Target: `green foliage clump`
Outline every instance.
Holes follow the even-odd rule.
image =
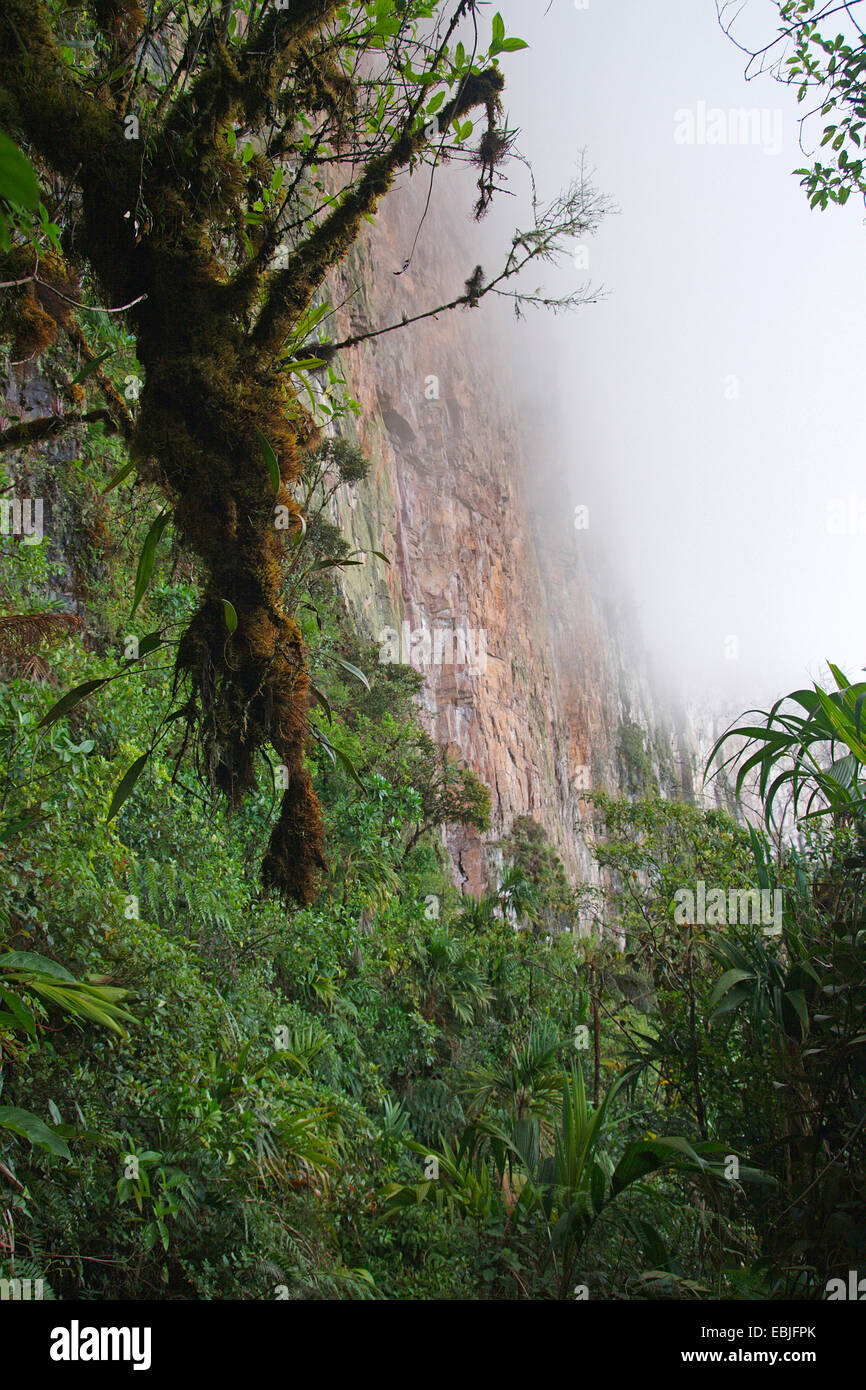
[[[718,813],[659,799],[655,749],[632,721],[619,731],[626,796],[594,795],[597,886],[573,886],[539,824],[522,816],[502,843],[503,872],[479,902],[456,894],[441,838],[448,825],[490,830],[490,792],[418,724],[418,673],[384,665],[349,626],[334,575],[360,560],[332,522],[335,490],[363,483],[370,463],[336,428],[334,347],[311,338],[329,312],[320,287],[401,169],[424,160],[430,121],[460,149],[482,108],[480,214],[509,134],[496,129],[503,83],[496,55],[522,46],[496,14],[485,67],[462,46],[424,47],[428,0],[351,8],[327,1],[264,10],[251,30],[191,7],[202,21],[183,82],[128,68],[148,20],[134,3],[71,8],[9,0],[0,13],[0,115],[40,165],[68,182],[68,224],[54,225],[21,151],[0,139],[0,255],[12,279],[0,332],[51,373],[73,445],[42,453],[55,424],[15,421],[3,434],[17,461],[2,483],[35,482],[51,504],[53,542],[41,547],[3,536],[0,630],[0,1189],[5,1277],[43,1278],[50,1293],[74,1299],[482,1298],[819,1296],[827,1277],[863,1264],[864,767],[863,685],[799,693],[749,727],[738,786],[756,772],[768,827],[783,789],[803,833],[797,852]],[[755,920],[681,920],[678,896],[698,884],[783,895],[784,925],[770,936]],[[571,195],[515,240],[504,278],[591,222]],[[131,316],[82,333],[72,312],[97,293]],[[350,77],[380,52],[402,74],[399,87]],[[837,44],[832,73],[853,93],[859,55]],[[813,190],[842,202],[861,174],[850,166]],[[325,187],[317,159],[353,170],[341,191]],[[496,282],[475,273],[458,303],[475,304]],[[595,905],[598,932],[577,936],[576,905]],[[122,132],[135,98],[144,129],[140,147]],[[809,1],[801,8],[802,56],[813,42]],[[285,233],[288,265],[272,264]]]
[[[0,689],[3,878],[0,967],[0,1184],[14,1226],[16,1258],[62,1298],[567,1298],[584,1286],[594,1297],[731,1297],[816,1292],[826,1272],[854,1266],[860,1255],[857,1009],[864,989],[856,960],[863,836],[856,820],[858,778],[815,773],[824,791],[838,790],[838,824],[775,864],[766,845],[724,814],[660,799],[594,796],[597,936],[574,934],[576,892],[540,825],[519,817],[504,842],[501,879],[479,903],[456,894],[439,833],[446,823],[489,825],[488,794],[417,725],[418,673],[385,664],[350,630],[330,565],[339,537],[324,527],[283,576],[308,597],[308,657],[320,697],[311,770],[334,852],[313,903],[288,913],[259,885],[255,850],[273,821],[277,769],[258,764],[255,789],[230,819],[202,793],[181,733],[160,738],[173,676],[160,644],[182,625],[196,595],[164,555],[138,613],[139,655],[129,657],[127,595],[136,558],[132,541],[116,546],[95,569],[85,642],[71,634],[43,654],[49,675],[11,676]],[[753,923],[681,925],[674,911],[678,890],[698,882],[748,889],[756,879],[786,894],[785,931],[772,939]],[[110,440],[94,432],[62,498],[86,569],[92,480],[104,474]],[[58,578],[42,550],[7,537],[6,601],[15,612],[40,585],[47,601]],[[855,690],[829,703],[853,758]],[[835,726],[817,696],[800,741],[808,748]],[[150,751],[132,795],[118,798],[118,771]],[[59,700],[51,684],[93,683],[91,699]],[[106,502],[110,530],[129,502],[115,489]],[[323,523],[333,469],[315,476]]]
[[[658,794],[659,788],[658,781],[644,731],[641,726],[633,721],[625,721],[620,725],[618,751],[624,789],[631,795]]]

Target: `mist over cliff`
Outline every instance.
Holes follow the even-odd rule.
[[[495,841],[522,815],[542,823],[573,874],[591,881],[596,873],[582,830],[591,810],[584,794],[595,788],[633,792],[656,784],[667,796],[700,796],[709,725],[699,734],[676,695],[656,669],[638,626],[635,601],[592,525],[599,493],[588,467],[581,470],[580,418],[570,420],[569,459],[564,458],[563,401],[550,401],[537,326],[509,331],[510,309],[488,299],[477,309],[459,308],[382,335],[344,353],[348,389],[363,405],[355,433],[373,462],[371,478],[337,502],[339,523],[355,545],[388,554],[390,566],[368,555],[365,567],[345,572],[345,594],[359,631],[380,645],[380,660],[406,660],[427,676],[421,698],[428,730],[477,773],[492,791],[493,825],[487,837],[463,826],[446,832],[458,882],[474,892],[485,886],[496,857]],[[426,178],[407,179],[385,202],[378,223],[331,282],[332,302],[339,305],[337,339],[399,322],[454,298],[483,257],[490,266],[501,253],[497,232],[471,222],[471,183],[446,168],[429,198]]]
[[[782,54],[778,46],[752,65],[748,55],[775,39],[775,5],[761,0],[734,5],[671,0],[660,6],[628,0],[503,1],[503,15],[530,43],[509,72],[506,103],[540,195],[551,197],[584,158],[599,188],[618,208],[574,257],[544,271],[547,287],[558,294],[586,281],[607,291],[606,299],[571,316],[536,316],[501,333],[522,343],[521,362],[544,361],[545,414],[567,471],[594,507],[593,526],[637,606],[645,639],[672,683],[703,707],[735,714],[752,705],[766,708],[787,691],[830,679],[823,663],[837,661],[854,681],[866,663],[859,598],[864,527],[858,380],[866,346],[866,288],[862,273],[862,215],[811,207],[794,171],[826,155],[820,100],[797,101],[797,84],[784,85],[759,72]],[[529,169],[514,170],[509,197],[490,213],[506,236],[528,195]],[[710,114],[721,128],[716,134],[705,127]]]

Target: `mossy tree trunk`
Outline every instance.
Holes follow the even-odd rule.
[[[202,773],[235,803],[255,784],[256,756],[270,743],[289,778],[263,866],[264,883],[301,903],[311,901],[325,849],[321,816],[304,758],[310,693],[300,629],[281,601],[283,532],[274,527],[278,505],[298,515],[290,492],[316,428],[294,395],[278,355],[333,265],[344,256],[400,169],[413,162],[431,138],[418,116],[426,88],[405,104],[399,124],[369,157],[336,202],[296,244],[284,270],[268,271],[280,234],[277,221],[238,241],[248,253],[229,269],[214,252],[214,229],[242,227],[251,174],[265,180],[272,166],[262,153],[245,166],[235,157],[228,136],[238,127],[258,135],[264,148],[278,110],[282,148],[310,107],[333,101],[311,90],[309,47],[342,9],[335,0],[298,0],[286,11],[271,9],[230,52],[217,24],[201,25],[199,70],[173,100],[157,102],[152,131],[143,124],[141,140],[125,138],[130,81],[84,84],[63,58],[46,7],[34,0],[4,0],[0,23],[0,118],[13,135],[80,190],[82,216],[75,249],[89,264],[101,292],[111,304],[134,304],[128,315],[146,377],[131,447],[140,478],[158,483],[168,500],[178,539],[202,562],[201,602],[179,644],[176,670],[187,722]],[[98,30],[121,68],[135,65],[145,16],[123,0],[90,6]],[[479,104],[493,117],[503,82],[498,67],[467,74],[435,125],[442,131]],[[269,441],[279,462],[278,493],[262,452],[259,431]],[[227,630],[224,601],[233,605],[238,626]]]

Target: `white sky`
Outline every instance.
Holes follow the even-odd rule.
[[[544,390],[551,430],[547,446],[561,456],[579,496],[591,506],[591,527],[637,597],[644,631],[660,665],[685,689],[759,704],[819,676],[825,657],[838,662],[854,680],[866,664],[862,580],[866,550],[866,482],[863,478],[863,385],[866,366],[866,220],[854,197],[845,208],[812,213],[792,169],[802,165],[795,94],[767,77],[745,83],[744,60],[717,26],[714,0],[592,0],[580,11],[571,0],[537,0],[498,0],[482,11],[487,24],[498,6],[509,31],[530,41],[530,50],[506,56],[507,106],[542,193],[551,194],[568,181],[584,148],[598,187],[620,207],[590,244],[590,278],[610,291],[607,300],[559,319],[538,315],[513,330],[521,362],[544,363],[531,391]],[[676,111],[757,106],[784,114],[782,152],[767,155],[759,145],[681,145],[674,141]],[[828,524],[830,502],[852,496],[865,502],[861,534],[835,535]],[[742,34],[773,35],[777,11],[768,0],[748,0]],[[586,277],[570,268],[545,283],[568,290]],[[510,223],[525,221],[523,197],[503,200]],[[725,659],[725,638],[739,638],[739,660]],[[738,377],[740,399],[724,398],[729,376]],[[526,185],[515,170],[510,186],[522,195]]]

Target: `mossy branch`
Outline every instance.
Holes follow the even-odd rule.
[[[107,409],[100,408],[82,413],[73,413],[61,416],[42,416],[11,426],[0,433],[0,452],[15,447],[23,447],[57,435],[78,425],[103,421],[111,434],[117,432],[119,427]]]
[[[274,355],[280,350],[296,320],[307,308],[329,269],[343,259],[359,234],[363,219],[377,208],[379,201],[389,190],[397,173],[424,147],[428,139],[425,128],[404,130],[385,153],[371,160],[360,179],[344,196],[337,208],[325,218],[295,253],[286,268],[272,276],[266,300],[251,338],[257,354]],[[458,96],[444,108],[437,119],[439,131],[447,130],[451,123],[479,105],[488,106],[498,101],[504,84],[500,69],[493,67],[468,78]]]
[[[175,101],[163,133],[165,146],[177,161],[177,149],[171,137],[182,134],[190,152],[188,162],[195,165],[202,141],[212,141],[219,130],[234,118],[242,117],[248,128],[257,125],[275,101],[280,86],[301,46],[321,29],[339,8],[340,0],[299,0],[290,11],[271,10],[235,56],[231,55],[220,38],[214,39],[212,63],[193,82],[189,91]]]
[[[129,291],[130,277],[124,273],[134,262],[134,230],[129,212],[134,207],[139,183],[140,152],[124,136],[123,126],[116,114],[79,86],[64,63],[55,42],[44,6],[31,0],[5,0],[0,13],[0,84],[13,103],[16,122],[30,143],[53,169],[74,179],[81,186],[86,222],[100,229],[90,249],[96,271],[111,287],[112,292],[122,303],[134,296]]]

